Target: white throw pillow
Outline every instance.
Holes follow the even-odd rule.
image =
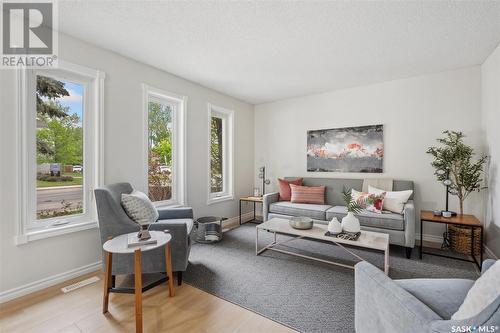
[[[154,206],[150,199],[142,192],[135,190],[129,194],[122,194],[121,198],[121,202],[128,216],[138,224],[149,224],[154,222],[158,219],[159,215],[158,211]]]
[[[456,313],[452,314],[451,320],[461,320],[473,317],[480,313],[500,295],[500,260],[498,260],[480,277],[479,277],[468,292],[462,304]]]
[[[403,212],[404,206],[407,202],[412,194],[413,194],[413,190],[395,191],[385,191],[374,187],[369,184],[368,189],[369,193],[377,194],[381,194],[385,192],[385,196],[383,204],[383,209],[396,213],[400,214]]]

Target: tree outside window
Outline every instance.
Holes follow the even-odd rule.
[[[211,170],[211,193],[223,192],[223,118],[215,117],[211,116],[211,141],[210,150],[211,162],[210,166]]]
[[[169,104],[161,103],[157,101],[149,101],[148,106],[149,131],[148,138],[149,153],[148,158],[148,188],[149,196],[152,201],[159,201],[170,200],[172,196],[172,128],[173,106]]]
[[[36,142],[37,177],[37,220],[83,213],[83,130],[82,126],[83,106],[83,85],[58,80],[49,77],[38,75],[36,82],[36,121],[37,125]]]

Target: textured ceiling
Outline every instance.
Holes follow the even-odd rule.
[[[500,41],[500,1],[465,1],[311,2],[221,2],[113,1],[61,1],[59,7],[60,29],[68,34],[254,104],[360,85],[463,67],[482,63]]]

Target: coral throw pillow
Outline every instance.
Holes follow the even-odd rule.
[[[302,185],[303,178],[299,178],[294,180],[287,180],[278,178],[279,188],[279,200],[282,201],[290,201],[291,199],[291,191],[290,184],[297,185]]]
[[[379,194],[368,193],[356,191],[357,190],[352,189],[351,192],[352,199],[357,202],[360,206],[368,211],[376,213],[382,213],[383,204],[386,193],[387,192],[383,192]]]
[[[294,203],[325,204],[325,186],[312,187],[293,185],[295,184],[290,184],[291,192],[291,202]]]

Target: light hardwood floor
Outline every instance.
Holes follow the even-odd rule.
[[[102,315],[102,297],[103,287],[101,274],[94,273],[0,305],[0,332],[62,332],[66,333],[97,332],[135,332],[134,310],[134,294],[111,294],[108,314]],[[180,332],[184,333],[195,332],[296,332],[271,320],[209,294],[184,283],[181,287],[175,286],[175,297],[169,298],[167,283],[146,292],[143,296],[143,312],[144,332]],[[62,287],[97,274],[101,280],[95,283],[65,294],[60,291]]]

